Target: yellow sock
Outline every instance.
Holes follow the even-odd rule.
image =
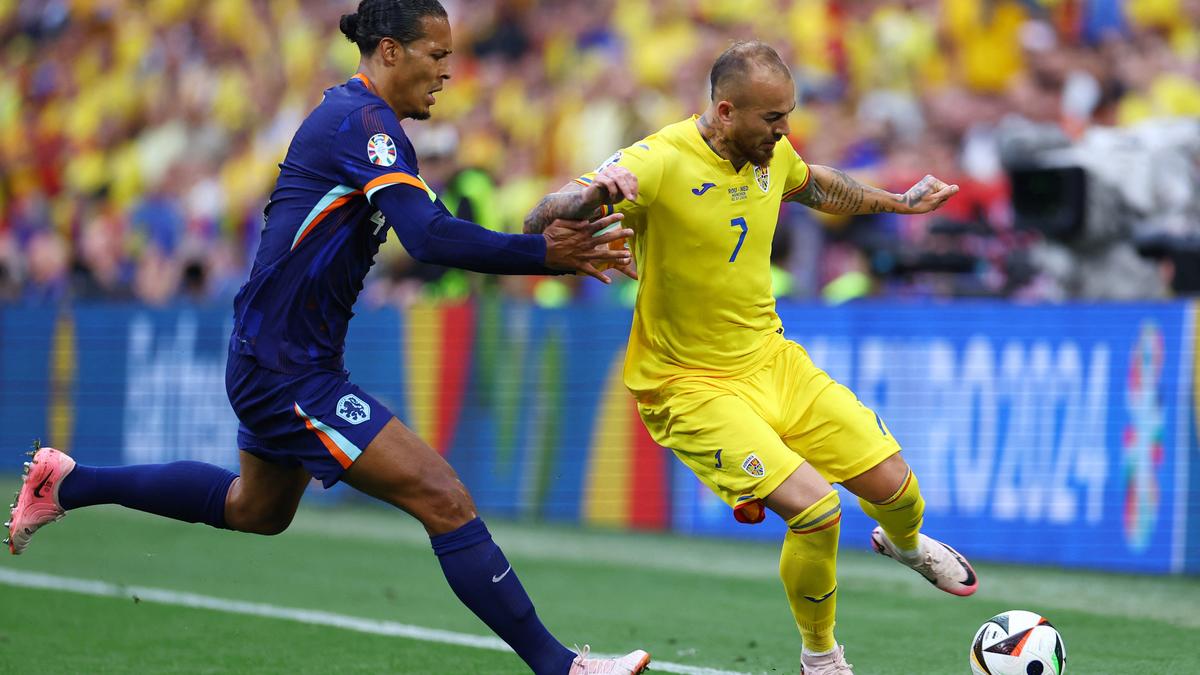
[[[925,503],[921,494],[916,476],[910,469],[900,487],[892,496],[881,502],[870,502],[860,498],[859,502],[865,513],[879,523],[889,539],[899,548],[906,551],[915,551],[918,547],[918,536],[923,519]]]
[[[787,522],[789,531],[785,536],[780,563],[780,573],[794,617],[803,639],[805,649],[811,652],[825,652],[835,648],[834,630],[836,606],[836,564],[841,515],[840,499],[837,492],[833,491]]]

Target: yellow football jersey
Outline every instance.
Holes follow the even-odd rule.
[[[771,283],[770,254],[781,201],[806,186],[810,170],[785,138],[780,141],[768,166],[760,168],[748,163],[739,171],[713,151],[702,138],[694,117],[668,126],[614,155],[604,164],[618,163],[638,177],[638,199],[617,204],[615,209],[625,214],[624,224],[634,230],[633,252],[641,279],[624,370],[625,385],[642,401],[671,379],[691,375],[741,377],[761,365],[782,345],[780,320],[776,312]],[[594,171],[576,180],[589,185],[595,175]]]

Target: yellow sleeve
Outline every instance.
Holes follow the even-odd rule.
[[[801,191],[808,186],[809,181],[811,178],[811,173],[808,165],[791,146],[789,141],[788,146],[794,160],[789,168],[787,176],[785,180],[784,189],[783,200],[788,200],[793,198]]]
[[[618,164],[628,170],[638,179],[638,197],[634,200],[626,200],[614,205],[614,208],[605,207],[605,215],[618,211],[627,215],[635,215],[645,210],[656,198],[662,181],[664,162],[663,156],[664,148],[654,146],[662,144],[650,139],[645,139],[614,154],[594,171],[585,173],[574,181],[586,187],[592,183],[596,174],[612,164]]]

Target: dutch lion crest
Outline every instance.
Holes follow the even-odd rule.
[[[351,424],[356,425],[366,421],[370,420],[371,412],[370,405],[358,397],[352,394],[349,394],[342,397],[338,402],[336,410],[336,414],[343,419]]]

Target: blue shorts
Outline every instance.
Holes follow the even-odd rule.
[[[227,394],[240,423],[238,437],[239,448],[269,462],[286,466],[302,466],[328,488],[336,483],[393,416],[387,407],[349,381],[346,371],[315,370],[302,374],[286,374],[263,368],[251,357],[231,353],[228,358],[226,377]]]

